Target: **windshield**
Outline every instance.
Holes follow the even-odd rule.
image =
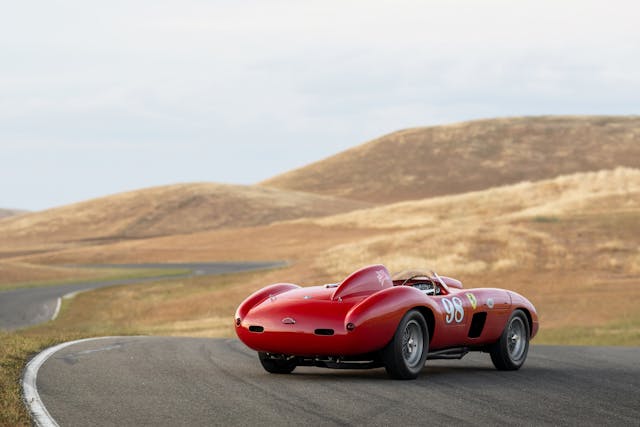
[[[395,273],[392,275],[392,279],[394,282],[398,281],[402,281],[414,278],[426,279],[428,280],[437,281],[436,277],[431,269],[411,269],[409,270],[404,270],[400,272]]]
[[[419,270],[414,269],[410,270],[407,270],[396,273],[392,276],[393,284],[395,286],[411,286],[424,292],[428,295],[439,295],[443,292],[448,293],[447,287],[443,279],[433,270]]]

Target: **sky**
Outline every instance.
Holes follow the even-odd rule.
[[[640,4],[636,1],[511,0],[385,1],[322,0],[318,1],[227,0],[45,1],[4,1],[0,18],[0,207],[39,210],[133,189],[183,182],[213,182],[251,184],[321,159],[399,129],[494,117],[557,114],[640,114]]]

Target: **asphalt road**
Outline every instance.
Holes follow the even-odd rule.
[[[55,353],[43,364],[37,376],[37,386],[41,399],[51,415],[61,426],[108,425],[408,425],[638,425],[640,421],[640,348],[532,346],[525,366],[517,372],[497,372],[486,354],[472,353],[460,361],[429,360],[420,378],[414,381],[389,380],[383,369],[360,371],[344,371],[305,367],[296,369],[292,375],[272,375],[262,370],[255,353],[236,340],[150,337],[117,337],[74,344]]]
[[[89,281],[81,283],[56,285],[0,291],[0,330],[13,330],[34,325],[51,320],[59,303],[59,298],[71,293],[117,285],[122,285],[154,281],[167,278],[166,276],[140,279],[127,279],[107,281]],[[115,264],[95,266],[90,266],[94,268],[98,267],[126,269],[187,269],[191,272],[184,275],[171,277],[172,279],[197,275],[214,275],[232,273],[274,267],[282,264],[273,262],[227,262],[225,263],[199,263],[177,264]]]

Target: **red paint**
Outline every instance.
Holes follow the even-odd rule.
[[[441,276],[444,285],[431,276],[429,281],[440,289],[440,295],[429,295],[411,285],[425,280],[416,279],[401,287],[402,280],[392,281],[387,269],[381,265],[373,265],[355,272],[336,287],[319,286],[301,287],[291,284],[278,284],[269,286],[251,295],[237,309],[235,319],[240,319],[236,327],[237,336],[248,346],[256,351],[299,356],[355,356],[380,350],[390,341],[403,315],[413,308],[420,308],[425,314],[431,331],[429,351],[465,346],[474,349],[482,349],[498,340],[511,313],[517,309],[525,310],[530,321],[531,339],[537,334],[538,318],[535,308],[526,298],[512,291],[486,288],[464,289],[459,281]],[[469,336],[473,313],[487,312],[485,325],[477,339]],[[316,335],[316,329],[333,329],[333,335]],[[456,305],[458,311],[447,313],[446,308]],[[249,331],[250,326],[263,328],[262,332]],[[349,323],[356,326],[351,332],[346,329]]]

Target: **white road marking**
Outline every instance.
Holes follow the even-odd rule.
[[[66,294],[61,298],[65,299],[71,299],[78,295],[78,294],[92,290],[94,289],[83,289],[85,290],[80,290],[76,291]]]
[[[59,314],[59,313],[61,306],[62,298],[58,297],[57,300],[55,309],[52,317],[51,320],[55,320]]]
[[[62,343],[44,350],[38,354],[27,364],[22,380],[22,385],[24,401],[32,417],[34,424],[41,427],[59,427],[58,423],[52,417],[44,405],[37,390],[37,376],[39,368],[55,353],[69,346],[80,343],[97,340],[108,339],[118,337],[104,337],[90,338]]]
[[[57,298],[56,307],[54,311],[53,315],[50,320],[52,321],[56,319],[58,317],[61,307],[62,300],[65,299],[65,300],[74,298],[74,297],[83,292],[90,290],[91,289],[86,289],[88,290],[81,290],[72,292],[64,295],[65,296],[59,297]]]

